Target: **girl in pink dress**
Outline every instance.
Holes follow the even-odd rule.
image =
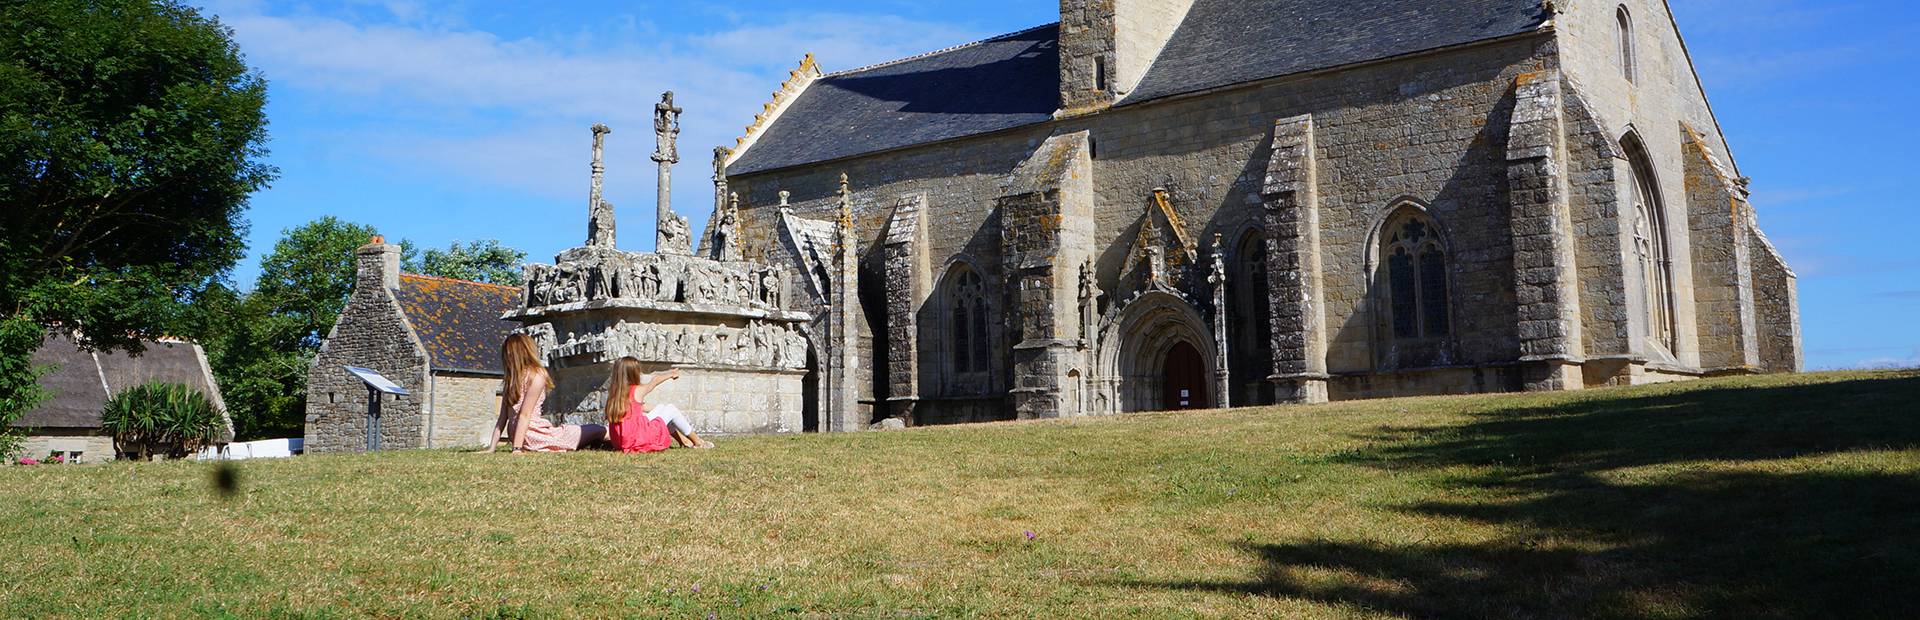
[[[501,409],[494,431],[494,438],[504,432],[514,452],[563,452],[577,450],[602,440],[606,437],[606,428],[598,425],[554,425],[540,414],[547,394],[553,387],[550,375],[540,363],[531,338],[523,334],[513,334],[502,345],[502,360],[505,373]]]
[[[713,444],[700,438],[684,414],[671,404],[646,405],[645,398],[662,384],[680,378],[681,372],[676,369],[654,376],[651,380],[644,379],[642,363],[637,358],[625,357],[615,363],[608,384],[608,396],[605,412],[609,427],[609,438],[615,449],[629,453],[645,453],[665,451],[676,440],[682,447],[712,448]]]

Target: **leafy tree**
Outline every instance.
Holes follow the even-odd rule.
[[[243,440],[298,435],[303,427],[308,366],[324,338],[332,328],[353,289],[356,265],[355,251],[377,233],[371,226],[348,222],[329,216],[283,232],[283,237],[262,261],[262,271],[252,292],[240,297],[229,290],[203,297],[196,310],[214,328],[202,340],[231,411],[237,436]]]
[[[503,245],[496,239],[462,244],[456,241],[443,250],[429,248],[421,256],[410,241],[402,241],[406,270],[412,273],[518,287],[523,284],[522,265],[527,253]]]
[[[185,303],[219,282],[243,253],[244,212],[249,194],[268,184],[277,172],[264,163],[266,82],[246,66],[228,28],[173,0],[18,0],[0,2],[0,408],[0,430],[45,398],[29,358],[48,328],[81,328],[83,346],[139,351],[139,343],[178,325]]]
[[[274,343],[297,342],[299,347],[316,350],[336,321],[354,287],[356,268],[356,251],[379,233],[371,226],[343,221],[330,215],[283,232],[283,237],[263,260],[259,277],[247,301],[257,305],[274,321]]]

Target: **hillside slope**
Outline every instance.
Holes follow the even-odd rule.
[[[914,430],[899,433],[735,439],[712,451],[634,457],[607,453],[525,456],[419,452],[245,463],[238,492],[225,499],[211,489],[212,466],[196,463],[0,468],[1,617],[201,616],[822,617],[1911,617],[1920,550],[1920,374],[1909,372],[1762,377],[1565,394],[1412,399],[1291,408]]]

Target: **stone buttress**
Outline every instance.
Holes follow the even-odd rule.
[[[1261,193],[1267,242],[1267,268],[1273,358],[1272,381],[1276,403],[1318,403],[1328,401],[1327,342],[1317,186],[1318,181],[1313,118],[1309,115],[1278,120],[1275,124],[1271,158]]]
[[[1067,408],[1067,392],[1079,367],[1084,366],[1079,298],[1080,278],[1077,269],[1090,255],[1094,233],[1094,193],[1088,132],[1078,132],[1048,138],[1030,158],[1016,169],[996,205],[1003,220],[1001,245],[1010,313],[1005,317],[1012,330],[1014,385],[1012,395],[1015,412],[1019,419],[1053,418],[1077,414]]]
[[[1564,163],[1567,159],[1561,77],[1557,70],[1519,75],[1515,81],[1515,102],[1506,150],[1514,253],[1515,292],[1518,304],[1519,346],[1526,390],[1533,391],[1580,389],[1586,383],[1580,366],[1584,362],[1574,238]]]
[[[920,357],[918,310],[930,297],[933,287],[927,252],[927,232],[925,228],[925,196],[920,193],[899,198],[884,237],[883,259],[885,264],[886,314],[888,318],[887,359],[875,362],[887,364],[888,387],[886,416],[913,425],[915,407],[921,398],[920,377]]]

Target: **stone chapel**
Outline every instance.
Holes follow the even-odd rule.
[[[1654,0],[1060,0],[1060,22],[894,62],[829,74],[805,58],[733,148],[716,151],[714,216],[697,254],[775,270],[786,309],[760,312],[779,338],[806,335],[804,428],[843,432],[892,418],[913,425],[1431,394],[1576,389],[1731,374],[1797,371],[1802,363],[1794,274],[1757,226],[1747,187],[1665,2]],[[774,366],[804,365],[785,352]]]

